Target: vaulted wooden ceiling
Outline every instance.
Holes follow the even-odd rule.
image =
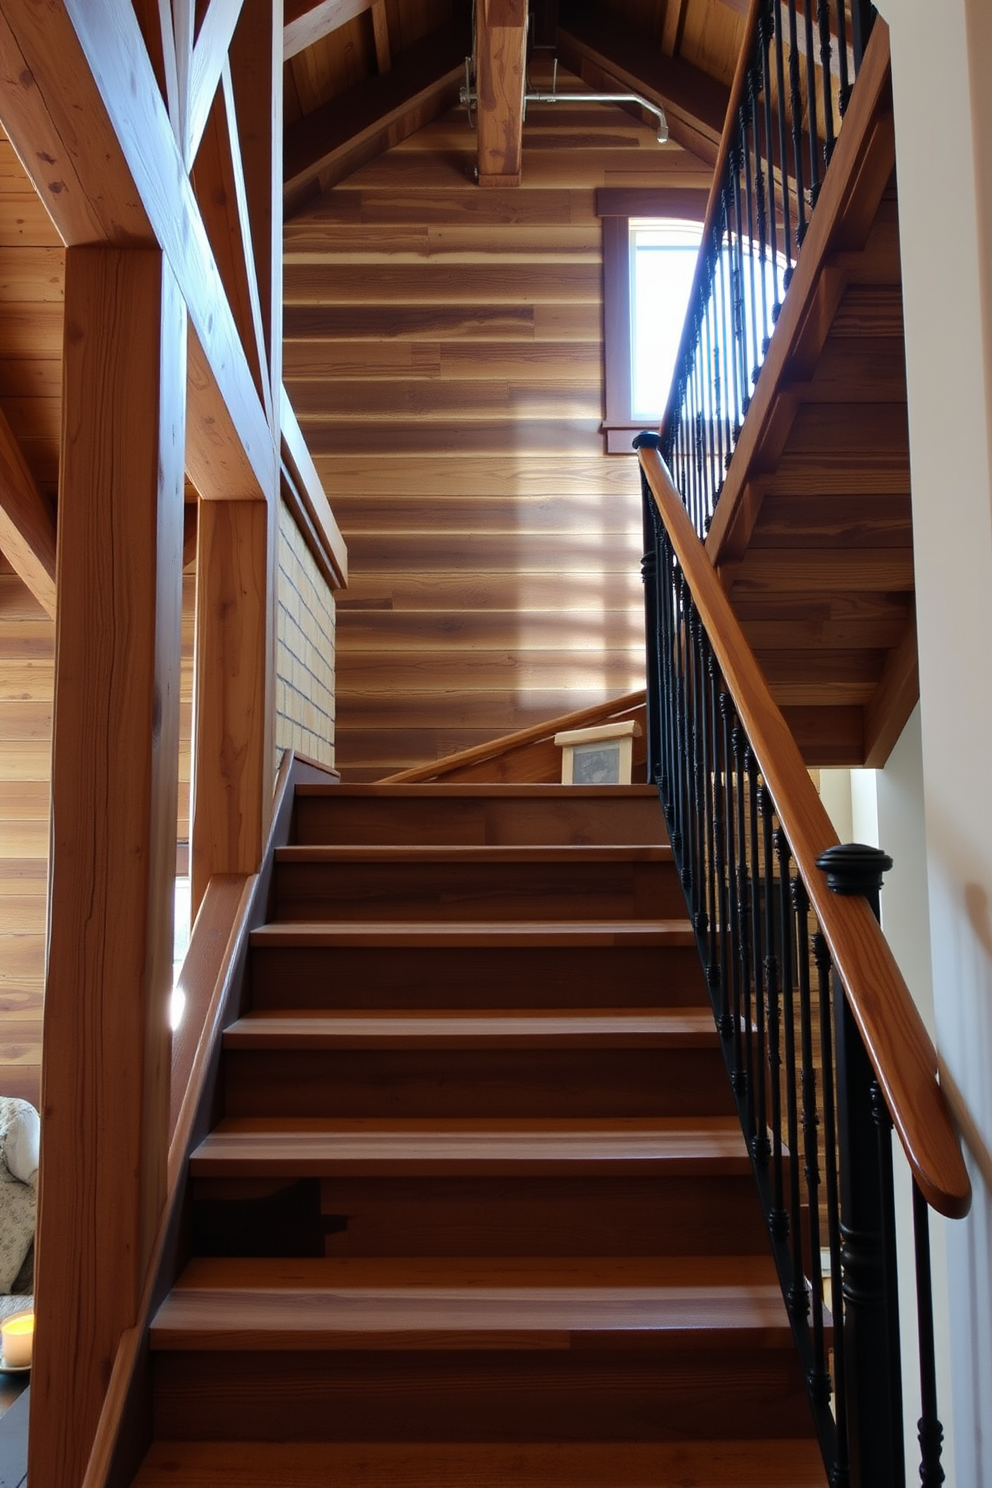
[[[474,32],[479,122],[478,164],[480,185],[508,186],[519,171],[520,98],[527,69],[537,53],[557,58],[592,91],[632,91],[665,108],[671,139],[712,164],[715,158],[746,12],[746,0],[617,0],[608,6],[593,0],[531,0],[529,19],[526,0],[477,0]],[[472,0],[290,0],[286,6],[285,141],[285,200],[287,216],[457,103],[466,78],[465,57],[473,51]]]

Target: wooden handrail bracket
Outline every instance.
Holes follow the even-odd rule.
[[[969,1209],[971,1188],[957,1132],[938,1079],[937,1054],[890,949],[864,898],[836,898],[816,864],[821,853],[839,840],[810,779],[796,743],[742,634],[717,574],[698,537],[665,464],[656,450],[640,449],[640,460],[657,508],[686,577],[696,605],[806,887],[916,1181],[929,1204],[948,1217],[962,1217]]]

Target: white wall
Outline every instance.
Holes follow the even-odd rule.
[[[992,935],[992,793],[989,784],[992,737],[992,328],[989,311],[992,246],[992,92],[984,75],[992,50],[992,6],[985,0],[881,0],[891,28],[908,380],[921,685],[922,747],[934,1013],[938,1047],[976,1156],[970,1160],[976,1197],[968,1220],[947,1227],[957,1484],[962,1488],[992,1488]]]

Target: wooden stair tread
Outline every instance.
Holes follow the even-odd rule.
[[[152,1445],[133,1488],[272,1488],[291,1483],[294,1488],[327,1488],[331,1483],[347,1488],[527,1488],[654,1488],[677,1484],[679,1488],[826,1488],[825,1474],[815,1441],[778,1439],[650,1442],[617,1441],[568,1443],[460,1442],[394,1443],[159,1441]]]
[[[541,1174],[595,1175],[652,1174],[665,1172],[727,1174],[747,1173],[750,1166],[738,1121],[734,1117],[578,1120],[444,1119],[377,1120],[372,1118],[238,1118],[222,1120],[191,1155],[190,1170],[193,1176],[305,1174],[315,1176],[362,1174],[413,1176]]]
[[[548,798],[615,801],[629,799],[658,800],[658,789],[649,783],[612,786],[586,785],[566,785],[551,783],[408,783],[353,783],[325,784],[313,782],[296,786],[296,795],[301,798],[343,799],[347,798],[400,800],[418,798],[449,799],[517,799],[530,800]]]
[[[410,1048],[692,1048],[712,1046],[716,1038],[712,1015],[707,1009],[679,1008],[661,1011],[610,1008],[574,1010],[441,1011],[429,1010],[258,1012],[242,1017],[224,1032],[224,1046],[231,1049]]]
[[[770,1257],[700,1257],[564,1260],[427,1258],[416,1262],[404,1259],[194,1260],[160,1309],[151,1327],[152,1348],[224,1350],[265,1338],[267,1347],[285,1349],[388,1347],[401,1348],[560,1348],[584,1341],[601,1346],[662,1346],[691,1334],[692,1347],[724,1347],[732,1343],[791,1346],[791,1331]]]
[[[252,947],[346,946],[435,947],[458,947],[484,945],[507,947],[541,947],[638,945],[645,947],[695,947],[695,936],[689,920],[667,919],[654,920],[576,921],[550,920],[490,922],[472,921],[430,922],[408,921],[297,921],[266,924],[251,932]]]
[[[345,845],[289,845],[275,849],[276,862],[289,864],[312,863],[408,863],[414,866],[423,863],[483,863],[494,866],[510,863],[553,863],[558,862],[607,863],[632,861],[673,863],[672,848],[666,845],[603,845],[569,844],[549,846],[515,845],[450,845],[444,844],[402,845]]]

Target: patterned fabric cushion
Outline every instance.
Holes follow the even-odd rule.
[[[36,1184],[40,1137],[40,1120],[37,1112],[28,1102],[4,1096],[0,1101],[0,1293],[9,1293],[22,1268],[34,1238],[36,1206]]]

